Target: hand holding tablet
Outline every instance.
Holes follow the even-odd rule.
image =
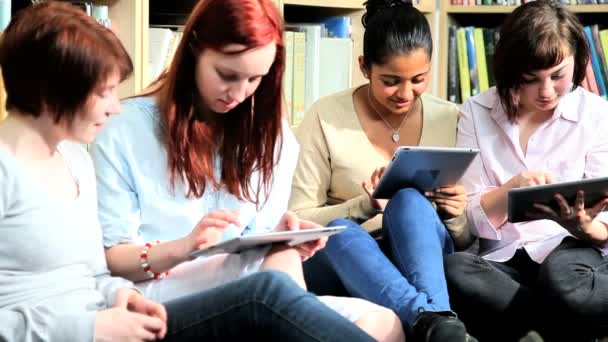
[[[568,218],[572,220],[576,214],[576,210],[585,209],[592,219],[604,208],[605,200],[608,200],[608,176],[603,178],[587,179],[565,182],[523,187],[511,189],[508,193],[508,221],[512,223],[541,219],[551,219],[555,221],[563,221],[567,224]]]
[[[479,149],[436,147],[402,146],[397,149],[372,195],[375,199],[390,199],[394,193],[405,188],[415,188],[421,191],[431,191],[443,187],[450,187],[457,184],[479,152]]]
[[[303,244],[307,242],[317,240],[321,238],[330,236],[345,230],[346,226],[337,226],[335,227],[325,227],[299,230],[272,232],[267,233],[246,235],[233,238],[211,246],[207,248],[194,251],[189,255],[192,257],[207,256],[224,253],[239,253],[248,249],[261,247],[277,243],[283,243],[292,246]]]

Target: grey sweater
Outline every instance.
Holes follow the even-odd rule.
[[[68,163],[72,173],[79,184],[79,194],[77,199],[68,203],[53,201],[31,178],[18,160],[6,151],[0,149],[0,341],[93,341],[96,311],[113,306],[115,291],[121,287],[132,287],[131,283],[121,278],[111,277],[108,272],[102,245],[101,231],[97,219],[95,176],[91,160],[87,152],[74,143],[64,142],[59,145],[60,153]]]

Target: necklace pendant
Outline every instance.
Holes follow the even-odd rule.
[[[399,132],[395,131],[392,135],[392,140],[396,143],[400,140],[400,136]]]

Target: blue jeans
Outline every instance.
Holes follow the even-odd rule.
[[[240,280],[193,295],[165,303],[168,315],[168,329],[165,341],[331,341],[374,341],[371,337],[347,320],[323,304],[313,295],[303,290],[285,274],[277,271],[261,271]]]
[[[380,245],[358,224],[346,219],[338,219],[331,222],[329,226],[346,225],[347,230],[330,238],[325,248],[316,254],[305,266],[305,274],[307,278],[318,278],[322,275],[329,277],[334,273],[350,295],[363,298],[391,309],[396,312],[406,327],[410,328],[420,311],[451,311],[443,266],[443,255],[454,252],[452,239],[429,200],[414,189],[403,189],[393,196],[385,209],[382,230],[383,238]],[[321,292],[316,287],[312,284],[311,291]]]

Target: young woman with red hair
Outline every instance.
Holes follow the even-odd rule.
[[[292,176],[298,160],[299,147],[283,116],[281,79],[285,65],[281,18],[271,0],[207,0],[198,2],[185,26],[182,38],[169,69],[141,95],[124,101],[122,115],[114,117],[92,147],[98,182],[98,204],[109,268],[114,273],[132,280],[147,295],[162,302],[207,289],[264,269],[274,269],[286,272],[304,288],[301,260],[309,257],[325,245],[325,239],[290,248],[282,247],[255,249],[239,254],[225,254],[192,260],[189,255],[193,251],[235,236],[276,230],[313,228],[315,224],[301,220],[287,211]],[[360,299],[325,297],[321,300],[338,311],[380,340],[399,340],[404,336],[399,321],[391,311]]]
[[[24,9],[14,16],[0,43],[0,64],[6,87],[9,117],[0,123],[0,329],[0,341],[136,341],[238,341],[242,340],[299,341],[372,341],[369,336],[295,284],[287,275],[276,271],[259,272],[238,281],[160,304],[147,299],[126,279],[109,275],[102,244],[102,236],[97,216],[95,176],[90,156],[80,145],[90,143],[111,116],[121,111],[116,86],[132,72],[133,67],[127,52],[115,35],[81,10],[65,2],[47,1]],[[332,329],[319,329],[324,325],[330,325]]]

